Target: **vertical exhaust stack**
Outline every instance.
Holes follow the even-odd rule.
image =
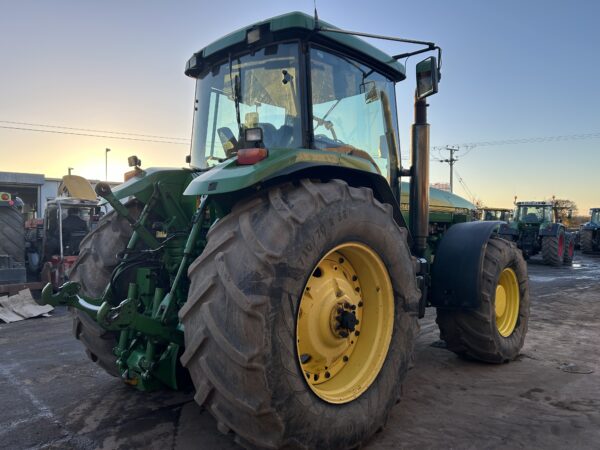
[[[415,95],[415,102],[414,123],[411,131],[411,157],[412,161],[410,191],[409,216],[410,228],[413,241],[413,253],[419,257],[424,257],[427,247],[427,243],[429,220],[429,125],[427,121],[427,104],[424,98],[419,99]]]

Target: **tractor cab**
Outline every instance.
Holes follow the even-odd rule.
[[[511,209],[499,208],[482,208],[480,211],[480,220],[485,221],[498,221],[509,222],[513,217],[513,212]]]
[[[520,222],[527,225],[540,225],[554,222],[554,207],[553,203],[547,202],[517,202],[514,218],[515,222]]]
[[[600,208],[594,208],[590,210],[590,213],[591,217],[590,222],[594,224],[600,225]]]
[[[186,74],[196,79],[195,112],[190,160],[192,167],[209,168],[237,155],[238,164],[254,164],[271,155],[302,149],[320,150],[360,158],[372,166],[374,171],[389,179],[392,171],[397,167],[398,135],[394,83],[405,78],[405,70],[402,64],[353,36],[313,30],[312,18],[300,14],[288,16],[286,20],[296,21],[293,27],[277,18],[231,35],[227,50],[211,45],[195,54],[187,64]],[[285,24],[285,32],[277,31]],[[368,53],[358,53],[368,48]]]

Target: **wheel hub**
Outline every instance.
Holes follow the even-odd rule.
[[[499,334],[504,337],[510,336],[513,332],[517,324],[519,315],[520,294],[518,280],[514,270],[510,268],[505,268],[500,275],[495,295],[495,306],[496,324]]]
[[[362,244],[348,243],[331,250],[315,267],[306,284],[298,312],[296,330],[298,359],[308,385],[320,398],[331,403],[345,403],[357,397],[368,388],[380,370],[388,350],[392,332],[394,300],[391,284],[387,270],[377,255],[370,249]]]

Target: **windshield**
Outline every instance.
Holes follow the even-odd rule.
[[[522,221],[527,223],[548,222],[552,222],[552,209],[550,206],[530,205],[521,205],[517,207],[516,217],[516,221]]]
[[[591,222],[598,223],[600,223],[600,210],[593,210],[592,213],[591,218]]]
[[[215,66],[207,73],[202,75],[197,81],[192,142],[191,165],[195,167],[206,168],[216,164],[234,155],[242,141],[244,129],[258,127],[263,130],[263,142],[266,147],[297,148],[302,145],[302,140],[298,86],[298,46],[294,43],[272,45],[250,54],[235,57],[230,61]]]
[[[382,175],[389,176],[388,156],[396,150],[397,120],[396,116],[394,83],[368,67],[346,57],[338,56],[318,48],[311,48],[310,55],[314,148],[346,153],[375,162]]]

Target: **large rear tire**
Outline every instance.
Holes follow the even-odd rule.
[[[524,344],[530,309],[526,263],[515,244],[493,236],[488,242],[484,259],[481,283],[482,292],[480,306],[473,310],[462,309],[458,310],[437,309],[437,321],[440,331],[440,338],[446,342],[447,348],[461,356],[491,363],[505,363],[517,357]]]
[[[552,266],[560,266],[563,264],[566,242],[565,232],[562,228],[556,236],[546,236],[542,238],[542,258],[545,263]]]
[[[593,235],[593,231],[584,229],[580,231],[580,241],[581,251],[586,254],[593,253],[594,249]]]
[[[8,255],[12,258],[13,262],[20,263],[24,263],[25,259],[25,232],[23,218],[22,214],[15,208],[8,206],[6,207],[0,207],[0,255]]]
[[[69,275],[69,280],[80,283],[84,294],[93,297],[101,297],[109,282],[112,271],[118,263],[117,254],[125,249],[132,234],[132,230],[128,222],[114,211],[112,211],[102,218],[97,228],[87,235],[80,244],[80,254]],[[85,313],[75,309],[73,313],[73,332],[76,338],[82,342],[89,358],[111,375],[116,376],[120,375],[117,369],[116,360],[113,350],[117,343],[118,333],[105,330]],[[130,213],[136,218],[140,211],[136,203],[128,205]]]
[[[574,257],[575,245],[574,234],[570,233],[566,233],[565,238],[565,247],[563,263],[565,265],[572,265]]]
[[[304,180],[297,184],[291,183],[276,187],[238,205],[209,231],[207,248],[188,270],[191,283],[187,302],[179,313],[185,329],[186,349],[181,359],[189,371],[197,391],[194,399],[215,417],[221,431],[233,430],[240,445],[270,448],[356,448],[384,425],[390,410],[400,397],[400,387],[408,369],[417,330],[418,294],[414,269],[407,243],[407,232],[394,222],[391,207],[374,200],[371,189],[356,189],[339,180],[323,183]],[[316,355],[298,354],[305,337],[321,344],[333,338],[333,345],[356,345],[353,354],[341,354],[331,366],[323,367],[322,384],[316,383],[306,364],[315,361]],[[325,320],[302,324],[320,304],[305,302],[310,288],[325,303],[340,300],[339,308],[320,316]],[[353,322],[363,307],[360,328],[334,337],[334,316],[339,313]],[[368,319],[367,309],[375,310],[379,300],[391,312],[387,318],[379,314],[380,324]],[[354,310],[343,306],[345,298],[355,301],[360,294],[363,303]],[[368,375],[354,384],[350,367],[358,368]],[[335,273],[339,276],[319,286],[317,280]],[[341,396],[328,390],[337,379]],[[388,332],[389,340],[377,340],[371,336]],[[368,281],[374,279],[389,280],[389,287]],[[366,365],[353,364],[353,360],[360,362],[364,351]],[[341,366],[336,373],[331,367],[341,361]],[[373,264],[362,264],[369,260],[365,255],[372,255]],[[356,396],[349,395],[352,387],[356,388]],[[313,350],[321,357],[317,346]],[[357,277],[350,275],[355,268]]]

